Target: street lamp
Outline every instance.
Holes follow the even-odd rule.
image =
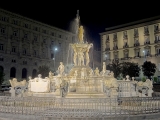
[[[55,60],[56,54],[57,49],[58,50],[56,46],[54,49],[54,70],[56,70],[55,67],[55,62],[56,58]]]
[[[145,51],[143,50],[145,61],[146,61]]]

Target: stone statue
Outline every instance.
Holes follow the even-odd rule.
[[[84,54],[82,50],[82,48],[80,48],[78,54],[78,65],[81,66],[83,65],[84,67]]]
[[[96,76],[100,76],[98,67],[96,67],[96,69],[94,71]]]
[[[86,65],[87,67],[90,61],[89,56],[89,51],[92,46],[92,44],[88,45],[86,52],[85,56],[86,54]]]
[[[126,81],[131,81],[129,79],[129,75],[126,75]]]
[[[72,47],[74,51],[74,57],[73,58],[74,66],[77,66],[77,49],[75,45],[72,45]]]
[[[89,76],[93,76],[93,71],[92,68],[89,72]]]
[[[49,74],[49,78],[52,79],[53,78],[53,74],[50,70]]]
[[[9,80],[9,81],[11,85],[11,87],[14,87],[12,88],[19,86],[25,86],[27,84],[26,80],[25,80],[18,82],[16,78],[11,79],[13,80]]]
[[[81,71],[81,78],[84,79],[86,78],[86,68],[82,68]]]
[[[60,64],[58,68],[59,74],[62,75],[64,71],[64,67],[63,62],[60,62]]]
[[[106,66],[105,62],[103,62],[103,67],[102,72],[103,76],[106,72]]]
[[[85,42],[83,41],[83,37],[84,31],[83,26],[80,26],[78,30],[78,34],[79,42],[81,43]]]

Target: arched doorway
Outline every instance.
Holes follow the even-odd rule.
[[[27,78],[27,70],[28,69],[24,68],[22,70],[22,78]]]
[[[0,67],[0,72],[2,72],[3,74],[4,69],[1,65]]]
[[[15,78],[16,76],[16,68],[14,67],[13,66],[10,70],[10,78]]]
[[[32,78],[35,78],[37,75],[37,70],[35,69],[33,69],[32,74]]]

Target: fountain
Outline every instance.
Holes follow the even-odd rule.
[[[59,97],[72,98],[105,98],[112,97],[110,98],[124,97],[151,96],[152,90],[152,84],[151,86],[148,80],[145,84],[140,83],[136,81],[131,81],[129,80],[129,76],[126,76],[126,80],[124,81],[118,81],[114,77],[114,73],[111,71],[106,70],[106,65],[104,61],[103,63],[103,67],[101,71],[100,71],[97,66],[95,70],[94,70],[89,66],[90,60],[89,54],[90,50],[93,46],[93,44],[86,41],[84,41],[84,29],[82,25],[79,25],[80,18],[79,16],[79,12],[77,13],[76,22],[77,22],[76,26],[77,42],[75,43],[70,44],[70,46],[73,50],[73,61],[74,65],[68,73],[65,73],[65,67],[61,61],[60,64],[57,71],[58,71],[58,75],[52,75],[54,74],[50,71],[48,76],[44,79],[41,78],[41,75],[33,79],[30,76],[27,88],[26,89],[26,84],[19,86],[14,80],[10,80],[11,86],[12,86],[11,93],[13,93],[13,96],[16,96],[15,93],[20,94],[22,94],[17,96],[27,96],[48,97],[54,97],[61,98]],[[17,92],[17,91],[21,91],[22,92]],[[143,95],[139,94],[142,93]],[[14,89],[17,88],[19,89]]]

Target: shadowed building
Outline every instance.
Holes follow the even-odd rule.
[[[67,58],[69,47],[69,43],[71,43],[75,42],[75,34],[43,23],[27,18],[17,14],[12,13],[8,11],[1,9],[0,10],[0,68],[4,71],[5,75],[5,80],[9,80],[11,78],[15,77],[20,80],[23,78],[28,78],[28,76],[36,77],[35,76],[36,74],[40,65],[46,65],[55,70],[54,68],[58,69],[59,63],[59,62],[63,62],[66,66],[67,62],[67,61],[71,61],[71,58]],[[57,48],[57,50],[54,49]],[[70,60],[65,60],[68,59]]]

